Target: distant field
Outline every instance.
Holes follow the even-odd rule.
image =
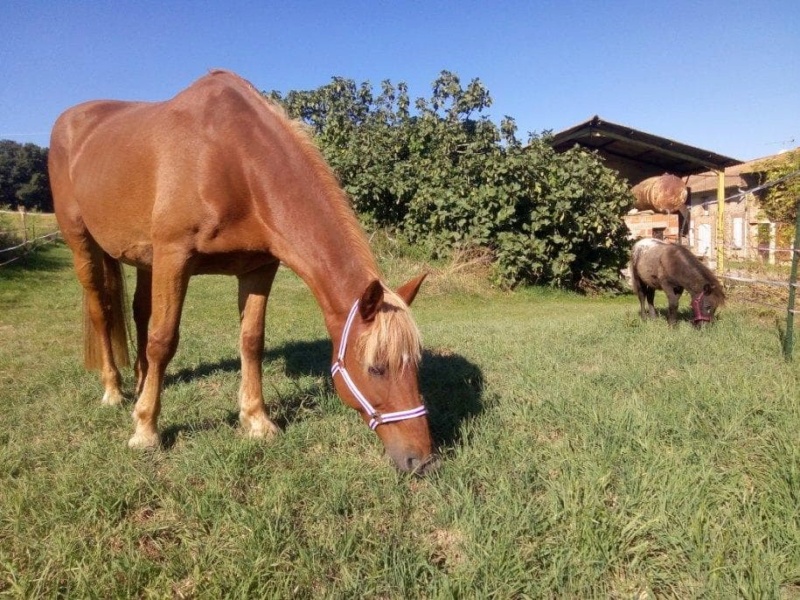
[[[200,277],[190,283],[178,353],[170,367],[160,422],[166,447],[148,454],[128,451],[132,403],[119,410],[101,407],[98,376],[82,370],[81,295],[65,247],[50,246],[0,271],[0,597],[191,598],[800,598],[800,358],[787,364],[780,355],[780,321],[774,313],[731,300],[714,326],[699,332],[687,325],[688,300],[681,302],[683,322],[671,331],[664,321],[641,323],[634,297],[592,298],[545,290],[496,291],[465,270],[440,266],[424,286],[413,308],[426,343],[421,382],[444,460],[440,472],[426,479],[408,478],[393,471],[375,435],[332,392],[329,374],[330,345],[319,310],[303,284],[287,270],[279,272],[268,311],[264,390],[271,412],[285,430],[277,440],[264,444],[239,437],[236,422],[238,374],[235,279]],[[382,250],[392,285],[416,274],[417,265]]]

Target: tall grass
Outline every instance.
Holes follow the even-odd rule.
[[[421,480],[397,474],[383,456],[379,440],[334,396],[327,373],[331,349],[319,311],[301,281],[285,270],[278,275],[268,313],[264,395],[284,434],[267,444],[238,436],[235,403],[238,381],[235,280],[221,277],[195,278],[189,286],[179,351],[169,369],[161,421],[165,448],[144,454],[127,450],[132,403],[123,410],[101,407],[98,377],[81,368],[80,293],[63,246],[42,250],[18,267],[0,269],[0,595],[11,597],[278,598],[800,598],[800,361],[783,362],[775,318],[731,302],[714,326],[698,332],[684,322],[670,330],[664,321],[640,322],[633,297],[591,298],[537,289],[506,293],[491,289],[457,265],[437,266],[413,307],[427,345],[420,378],[444,461],[438,474]],[[391,283],[399,284],[421,267],[382,248]]]

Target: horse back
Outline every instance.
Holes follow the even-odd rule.
[[[270,123],[270,110],[244,81],[231,73],[210,74],[166,102],[92,101],[66,110],[56,122],[52,131],[49,166],[56,213],[65,235],[87,231],[109,255],[137,265],[150,266],[154,244],[171,245],[187,253],[220,254],[239,252],[269,252],[261,218],[254,212],[252,175],[256,170],[253,137],[260,136],[259,144],[284,155],[291,151],[280,137],[282,125]]]

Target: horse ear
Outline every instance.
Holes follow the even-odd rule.
[[[374,319],[383,301],[384,292],[380,281],[376,279],[371,282],[363,293],[359,303],[359,311],[362,318],[365,322],[372,322]]]
[[[713,288],[714,287],[710,284],[706,283],[703,288],[703,292],[706,294],[708,294],[712,292]]]
[[[398,289],[397,293],[404,301],[409,307],[416,296],[423,281],[429,273],[425,272],[419,276],[407,282]]]

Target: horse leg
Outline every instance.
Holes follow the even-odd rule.
[[[249,437],[256,438],[270,437],[279,432],[278,427],[268,418],[263,398],[262,381],[262,361],[264,346],[264,334],[266,305],[273,281],[279,265],[277,261],[238,277],[238,299],[241,329],[240,338],[240,350],[242,370],[242,378],[239,393],[240,425],[244,434]]]
[[[155,251],[153,261],[152,284],[152,298],[156,299],[153,303],[150,327],[147,337],[145,354],[147,370],[142,387],[142,391],[134,407],[133,416],[135,431],[128,444],[130,448],[146,448],[155,447],[160,444],[157,421],[160,410],[160,399],[165,371],[168,364],[174,355],[178,345],[180,317],[188,285],[190,270],[187,258],[181,253],[169,253]]]
[[[646,304],[647,294],[649,289],[644,283],[636,274],[632,274],[631,280],[633,289],[637,296],[640,303],[640,316],[643,320],[647,318]],[[633,267],[631,267],[631,271],[633,271]]]
[[[137,279],[133,302],[133,317],[136,328],[137,350],[137,355],[135,363],[136,385],[135,390],[137,397],[141,394],[148,369],[148,364],[146,352],[147,348],[148,326],[152,308],[152,273],[144,269],[137,269]]]
[[[647,287],[645,290],[644,295],[646,299],[648,310],[648,314],[651,319],[653,319],[657,316],[654,304],[655,288]],[[643,308],[643,314],[644,312],[644,306]]]
[[[682,293],[682,289],[665,286],[664,290],[668,300],[668,322],[670,326],[675,326],[677,323],[677,310],[679,302],[679,299]]]
[[[98,368],[104,389],[102,404],[115,406],[122,404],[121,377],[114,358],[114,343],[116,338],[120,360],[125,364],[127,360],[126,337],[121,306],[115,308],[115,303],[121,303],[122,285],[121,271],[118,262],[106,254],[84,229],[80,234],[66,233],[65,237],[73,252],[75,271],[84,291],[85,337],[85,366],[91,369]]]

